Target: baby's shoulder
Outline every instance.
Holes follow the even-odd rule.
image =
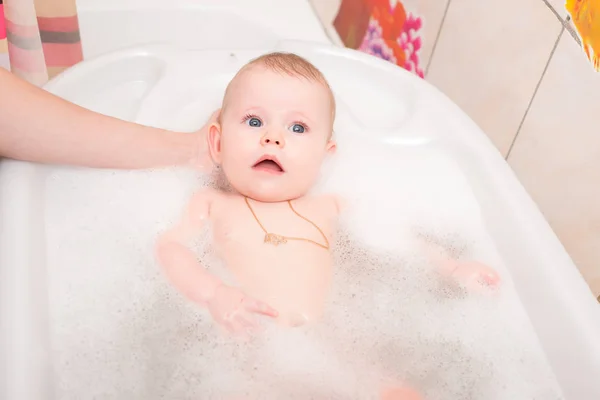
[[[191,198],[189,204],[189,212],[193,215],[202,219],[206,218],[210,215],[213,208],[214,208],[214,204],[218,204],[219,200],[218,201],[219,192],[211,188],[204,188],[194,193]]]
[[[321,210],[331,214],[337,215],[340,211],[340,200],[337,195],[331,194],[321,194],[308,197],[305,200],[310,206],[317,207]]]
[[[243,197],[235,194],[211,188],[205,188],[193,195],[192,203],[196,204],[198,209],[206,209],[212,217],[213,217],[229,213],[234,210],[242,204],[244,203],[239,200]]]

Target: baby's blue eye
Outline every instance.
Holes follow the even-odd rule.
[[[297,133],[303,133],[305,132],[305,128],[303,125],[299,124],[294,124],[291,128],[292,132]]]
[[[262,125],[262,124],[261,120],[255,117],[254,117],[247,119],[247,124],[251,127],[261,127]]]

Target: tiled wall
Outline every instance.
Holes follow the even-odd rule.
[[[585,57],[567,17],[563,0],[418,0],[419,11],[425,22],[425,43],[421,54],[427,80],[447,94],[483,129],[504,156],[545,216],[596,295],[600,296],[600,73],[595,72]],[[329,31],[340,0],[313,0],[314,6]]]

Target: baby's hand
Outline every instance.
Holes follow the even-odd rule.
[[[246,333],[257,327],[257,323],[255,314],[259,314],[270,317],[278,317],[278,312],[268,305],[262,302],[247,296],[239,289],[221,284],[216,289],[212,297],[208,302],[208,309],[214,319],[232,333]]]
[[[494,269],[482,263],[475,261],[467,261],[447,260],[444,268],[449,275],[468,288],[476,290],[486,286],[492,288],[498,287],[500,283],[500,276]]]

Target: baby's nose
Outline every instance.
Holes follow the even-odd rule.
[[[261,139],[261,143],[263,146],[270,145],[274,145],[278,147],[284,147],[285,145],[285,141],[283,137],[284,136],[274,135],[267,133]]]

